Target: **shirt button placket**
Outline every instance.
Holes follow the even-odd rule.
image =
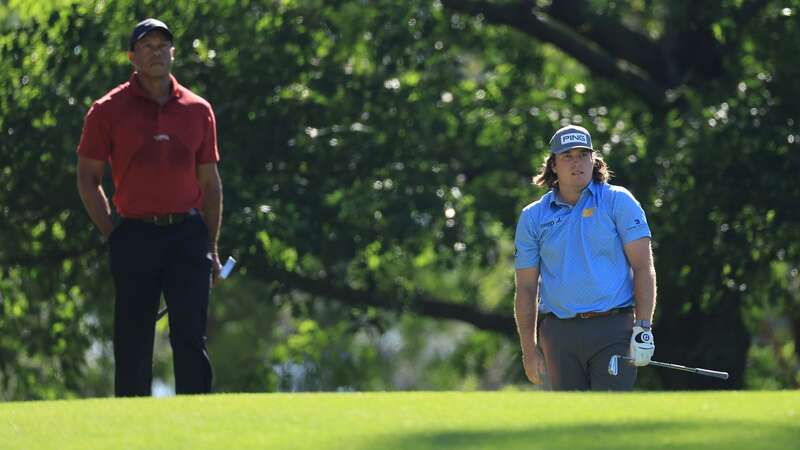
[[[156,116],[157,134],[160,135],[162,134],[161,112],[163,106],[159,105],[158,104],[156,112]]]

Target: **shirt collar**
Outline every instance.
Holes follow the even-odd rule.
[[[552,197],[550,203],[551,208],[556,209],[560,207],[573,207],[574,205],[564,202],[559,199],[558,192],[558,186],[556,185],[551,189]],[[597,191],[599,188],[599,184],[595,181],[593,179],[581,193],[581,197],[583,197],[583,193],[586,192],[593,196],[597,196]]]
[[[141,83],[135,71],[128,80],[131,87],[131,92],[137,96],[152,100],[151,96]],[[181,87],[174,76],[170,73],[171,86],[170,99],[175,98],[181,98]]]
[[[587,187],[588,192],[592,195],[596,197],[598,190],[600,187],[598,183],[596,181],[592,180]]]

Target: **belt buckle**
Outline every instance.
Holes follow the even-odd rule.
[[[191,211],[188,213],[171,213],[161,216],[152,216],[152,223],[153,223],[159,226],[166,226],[181,223],[185,221],[188,215],[193,215]]]
[[[617,312],[613,309],[608,311],[602,312],[590,312],[578,313],[577,316],[582,319],[588,319],[613,315]]]
[[[154,224],[158,226],[163,226],[171,224],[171,219],[170,215],[166,215],[168,216],[153,216],[153,224]]]

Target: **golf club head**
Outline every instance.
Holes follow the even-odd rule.
[[[617,376],[619,372],[619,355],[612,355],[612,356],[609,361],[608,368],[608,373],[613,376]]]
[[[229,256],[225,264],[221,269],[220,275],[219,276],[223,279],[227,279],[236,264],[237,261],[231,256]]]

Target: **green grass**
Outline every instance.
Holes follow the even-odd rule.
[[[0,403],[0,447],[4,450],[31,449],[194,449],[274,449],[278,450],[367,449],[602,449],[635,450],[678,449],[800,449],[800,392],[746,392],[609,394],[525,392],[433,393],[429,392],[386,393],[222,395],[152,399],[100,399],[75,401]]]

